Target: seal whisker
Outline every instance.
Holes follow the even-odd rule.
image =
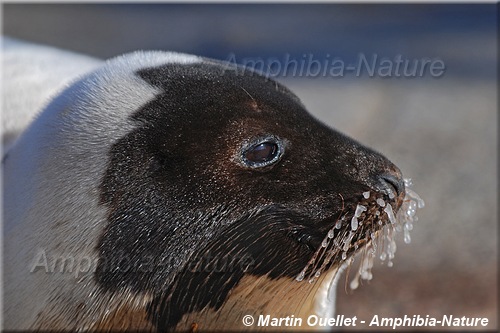
[[[255,99],[244,87],[240,86],[240,87],[252,100],[255,104],[256,106],[257,104],[257,103]]]

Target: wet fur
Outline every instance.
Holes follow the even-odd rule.
[[[143,322],[142,326],[156,329],[189,328],[187,317],[197,313],[202,317],[225,307],[240,281],[255,278],[292,283],[314,254],[325,235],[344,211],[352,211],[362,192],[370,190],[385,194],[388,183],[382,179],[387,173],[401,177],[398,169],[384,157],[312,118],[296,96],[280,84],[251,72],[215,61],[180,54],[153,52],[132,54],[112,60],[99,70],[77,82],[56,98],[13,148],[4,164],[6,184],[4,188],[8,242],[6,250],[7,310],[5,318],[8,328],[111,328],[124,313]],[[41,249],[49,253],[71,253],[96,259],[96,270],[77,279],[66,274],[47,274],[42,268],[28,275],[25,268],[33,265],[33,256]],[[242,149],[251,141],[270,135],[281,138],[286,152],[277,164],[260,169],[247,168],[242,160]],[[233,269],[217,271],[204,268],[225,256],[237,261]],[[257,300],[260,294],[256,290],[237,302],[243,308]],[[218,328],[217,324],[200,322],[201,327]],[[342,263],[335,261],[328,267],[338,269]],[[26,245],[19,251],[16,243]]]

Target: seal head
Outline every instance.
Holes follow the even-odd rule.
[[[354,209],[363,192],[371,191],[401,199],[404,188],[400,171],[385,157],[317,121],[305,109],[296,96],[283,86],[264,77],[211,61],[197,64],[181,65],[172,64],[138,70],[138,76],[162,92],[130,116],[139,126],[112,146],[107,170],[100,187],[102,204],[109,208],[108,225],[99,242],[100,255],[106,264],[99,267],[96,276],[102,288],[112,291],[126,287],[138,292],[153,295],[147,311],[154,324],[161,329],[169,329],[178,324],[183,316],[209,308],[216,311],[226,302],[229,294],[244,276],[264,276],[272,280],[283,278],[294,279],[305,267],[329,230],[341,216]],[[120,270],[123,253],[132,269]],[[352,238],[353,244],[364,235]],[[334,261],[329,266],[340,264]]]
[[[403,201],[405,189],[400,170],[385,157],[314,119],[294,94],[280,84],[246,69],[213,60],[180,54],[159,52],[138,52],[108,61],[103,67],[79,80],[58,95],[23,134],[4,159],[6,240],[5,272],[8,328],[27,329],[135,329],[152,330],[191,329],[242,329],[242,316],[249,314],[268,314],[274,317],[318,313],[316,305],[325,284],[333,288],[342,266],[372,238],[392,218],[375,203],[383,199],[387,212],[397,211]],[[96,263],[95,269],[54,272],[47,264],[54,257]],[[316,281],[300,280],[315,275]],[[324,246],[325,236],[333,241]],[[359,204],[366,210],[359,213]]]

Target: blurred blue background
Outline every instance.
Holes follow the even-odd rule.
[[[230,54],[235,52],[237,59],[248,57],[277,58],[282,59],[285,52],[298,59],[304,54],[313,54],[316,59],[339,57],[348,62],[354,61],[360,52],[392,57],[398,53],[410,58],[439,57],[445,59],[450,75],[481,76],[496,77],[496,72],[491,69],[495,45],[494,40],[496,32],[496,5],[448,5],[444,4],[380,5],[324,4],[304,5],[222,4],[214,5],[188,4],[184,5],[174,4],[88,4],[84,5],[62,4],[5,4],[4,9],[4,33],[11,36],[56,46],[104,58],[139,49],[158,49],[191,53],[226,60]]]

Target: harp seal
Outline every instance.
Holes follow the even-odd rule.
[[[199,329],[244,329],[241,320],[247,314],[269,314],[273,317],[333,312],[334,282],[346,261],[339,252],[351,257],[369,241],[368,236],[390,221],[374,203],[381,198],[396,212],[402,203],[406,190],[400,170],[382,155],[314,119],[295,95],[282,85],[247,69],[210,59],[169,52],[136,52],[109,60],[103,66],[73,83],[52,100],[3,158],[4,179],[5,257],[5,327],[9,329],[140,329],[144,330]],[[319,255],[310,266],[328,233],[335,242],[329,247],[330,261]],[[354,228],[352,220],[360,203],[367,207],[362,226]],[[312,274],[317,266],[323,266],[323,273],[311,284],[296,277]]]

